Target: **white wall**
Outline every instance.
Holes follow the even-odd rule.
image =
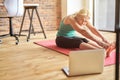
[[[91,23],[93,23],[93,0],[86,0],[85,5],[86,3],[86,8],[89,9],[89,10],[91,14],[91,18],[90,19]]]
[[[83,8],[83,1],[85,0],[61,0],[61,4],[62,14],[62,18],[67,15],[72,14],[78,11],[82,8]]]
[[[62,0],[62,7],[61,5],[62,13],[62,18],[67,15],[73,14],[74,13],[78,11],[83,8],[85,8],[89,9],[91,14],[92,14],[91,17],[91,22],[93,22],[93,0]]]
[[[72,14],[79,11],[82,7],[83,9],[83,0],[67,0],[67,15]]]

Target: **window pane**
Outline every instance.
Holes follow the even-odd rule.
[[[94,18],[95,16],[94,20],[94,24],[97,28],[101,30],[105,30],[114,31],[115,23],[115,0],[95,0],[95,4],[93,5],[95,5]]]

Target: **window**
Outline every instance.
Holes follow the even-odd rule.
[[[114,31],[115,29],[115,0],[94,0],[94,26],[100,30]]]

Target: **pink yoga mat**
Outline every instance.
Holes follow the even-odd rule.
[[[75,50],[80,50],[78,49],[69,49],[61,48],[56,46],[55,40],[42,40],[44,41],[33,42],[36,44],[40,46],[42,46],[48,48],[52,50],[54,50],[63,54],[68,55],[69,55],[69,52]],[[112,51],[111,56],[106,58],[105,60],[105,64],[104,65],[106,66],[115,64],[115,51]]]

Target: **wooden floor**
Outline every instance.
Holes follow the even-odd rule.
[[[15,41],[13,37],[10,37],[2,39],[4,43],[0,44],[0,80],[114,80],[115,74],[115,65],[108,66],[104,67],[104,72],[101,74],[88,75],[72,77],[68,77],[63,73],[61,69],[65,66],[68,66],[68,56],[61,54],[58,52],[42,47],[35,44],[32,42],[37,41],[44,40],[44,38],[43,34],[40,33],[35,36],[32,35],[30,41],[28,42],[26,42],[26,37],[20,37],[20,43],[17,45],[15,45]],[[115,40],[115,35],[114,33],[102,32],[106,38],[112,41]],[[47,39],[55,39],[56,31],[48,31],[46,32],[47,36]]]

